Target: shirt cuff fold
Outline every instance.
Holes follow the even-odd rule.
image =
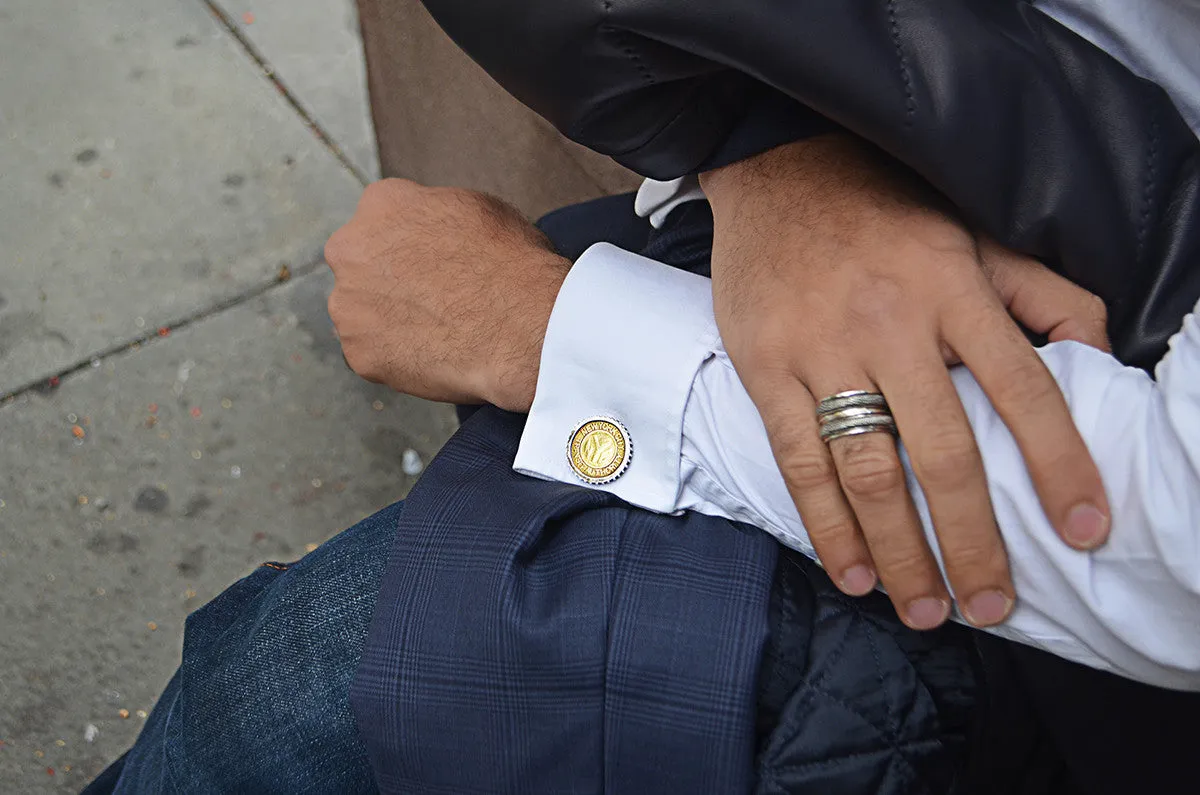
[[[605,490],[634,505],[656,512],[671,513],[678,509],[683,414],[699,367],[711,354],[718,340],[709,280],[601,242],[585,250],[568,275],[557,297],[544,342],[536,394],[513,467],[522,474]],[[585,421],[597,417],[612,418],[625,427],[632,455],[627,469],[611,482],[595,486],[581,481],[570,463],[569,446],[574,432]]]

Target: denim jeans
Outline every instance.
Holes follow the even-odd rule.
[[[92,783],[83,795],[118,793],[356,793],[377,791],[349,703],[349,688],[357,670],[402,504],[398,503],[352,527],[294,564],[266,564],[187,618],[182,664],[167,686],[133,748]],[[654,235],[648,223],[633,213],[633,193],[592,200],[550,213],[538,223],[564,255],[574,260],[593,242],[605,240],[637,251]],[[459,407],[466,416],[477,407]]]
[[[346,530],[294,564],[266,563],[187,618],[182,663],[157,703],[134,747],[92,783],[84,794],[115,793],[290,793],[375,793],[376,786],[347,698],[375,605],[380,580],[403,504],[399,502]]]

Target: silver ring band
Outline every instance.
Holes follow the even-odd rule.
[[[856,408],[869,408],[887,410],[888,406],[885,398],[882,394],[869,392],[862,390],[849,390],[827,397],[820,401],[817,410],[817,416],[821,417],[843,409]]]
[[[827,436],[822,438],[825,443],[828,444],[837,439],[858,435],[870,433],[878,433],[888,431],[894,436],[898,434],[894,427],[890,428],[878,426],[862,426],[848,429],[834,435]]]
[[[867,433],[886,432],[896,436],[898,431],[895,421],[882,394],[863,390],[849,390],[823,399],[818,405],[817,416],[820,428],[820,437],[826,444],[838,438]]]
[[[895,434],[897,430],[894,419],[888,414],[878,414],[873,416],[859,417],[836,421],[823,425],[820,429],[820,436],[823,441],[828,442],[844,436],[870,432],[886,432]]]
[[[886,408],[868,407],[854,407],[839,409],[822,415],[818,415],[819,422],[823,425],[831,422],[860,417],[890,415]]]

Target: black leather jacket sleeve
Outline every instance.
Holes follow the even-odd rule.
[[[752,94],[764,85],[881,147],[920,174],[959,208],[968,222],[1008,245],[1042,259],[1107,302],[1115,351],[1124,361],[1148,368],[1164,353],[1166,340],[1200,295],[1200,145],[1160,87],[1139,79],[1103,52],[1022,0],[455,0],[423,0],[446,31],[506,88],[570,137],[650,177],[672,178],[749,154],[770,140],[738,143],[738,130],[755,129]]]
[[[698,173],[739,161],[781,145],[840,129],[835,123],[784,94],[746,77],[742,104],[738,112],[730,118],[730,129],[722,136],[714,136],[714,146],[705,158],[690,171]]]

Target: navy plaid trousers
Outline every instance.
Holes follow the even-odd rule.
[[[636,510],[608,494],[519,476],[510,469],[524,418],[487,407],[471,418],[440,453],[406,501],[350,700],[381,791],[401,793],[729,793],[750,790],[755,750],[756,680],[768,631],[767,610],[778,548],[768,535],[733,523],[695,515],[667,517]]]
[[[820,568],[752,528],[696,513],[672,518],[635,509],[605,493],[517,476],[511,469],[524,418],[491,408],[462,412],[470,418],[436,458],[406,501],[350,700],[379,786],[384,793],[650,793],[827,792],[884,793],[946,792],[961,752],[974,682],[961,632],[911,633],[899,622],[884,596],[853,601],[839,595]],[[650,230],[627,196],[604,198],[551,213],[539,223],[565,257],[577,258],[602,228],[604,239],[707,277],[713,222],[707,203],[692,202],[675,209],[663,230]]]

